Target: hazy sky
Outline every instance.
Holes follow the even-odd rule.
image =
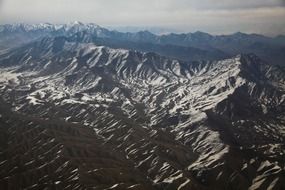
[[[40,22],[63,23],[70,22],[76,20],[84,22],[92,22],[104,26],[140,26],[172,28],[182,32],[191,32],[199,30],[214,33],[231,33],[236,31],[261,33],[266,34],[285,34],[285,0],[44,0],[4,0],[0,1],[0,23],[27,22]]]

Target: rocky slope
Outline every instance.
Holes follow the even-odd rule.
[[[254,55],[239,55],[232,58],[219,61],[194,62],[190,63],[166,58],[153,53],[143,53],[136,51],[109,48],[92,44],[74,42],[67,37],[45,38],[0,55],[0,91],[2,100],[1,127],[5,138],[1,138],[0,183],[8,189],[48,187],[62,188],[129,189],[222,189],[284,189],[284,179],[285,97],[285,72],[283,67],[267,65]],[[26,172],[33,177],[27,178]]]

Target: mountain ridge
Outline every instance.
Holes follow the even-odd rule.
[[[14,47],[45,36],[66,36],[70,37],[75,35],[78,33],[85,33],[86,39],[90,43],[98,43],[105,46],[119,47],[143,51],[153,51],[165,56],[169,55],[173,58],[183,59],[185,61],[192,61],[204,59],[207,60],[216,60],[228,58],[241,53],[254,53],[269,63],[274,64],[284,65],[284,49],[285,45],[283,42],[282,37],[268,37],[257,34],[236,33],[231,35],[212,35],[202,32],[179,34],[157,35],[151,33],[147,31],[142,31],[135,33],[124,33],[116,31],[111,31],[94,24],[85,24],[78,22],[71,24],[54,25],[46,24],[30,25],[26,24],[12,25],[1,25],[0,39],[3,38],[3,44],[11,44],[5,48]],[[32,30],[24,31],[20,28],[30,28]],[[187,54],[193,55],[189,57],[196,58],[193,60],[188,60],[189,56]],[[9,32],[9,34],[4,32],[6,28]],[[11,31],[8,30],[12,27]]]
[[[200,61],[190,62],[173,59],[151,52],[143,52],[126,49],[116,49],[76,40],[69,36],[45,37],[20,47],[14,48],[0,55],[0,92],[1,96],[0,119],[0,129],[7,138],[1,139],[0,156],[0,184],[8,189],[36,187],[76,188],[119,189],[192,189],[197,190],[256,189],[284,189],[284,176],[285,134],[284,128],[285,120],[285,72],[283,67],[268,64],[253,54],[243,54],[216,61]],[[25,176],[41,176],[40,180],[33,178],[29,179]],[[32,151],[22,155],[27,149]]]

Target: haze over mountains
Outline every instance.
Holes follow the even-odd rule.
[[[256,34],[246,34],[238,32],[231,35],[226,35],[214,36],[203,32],[199,32],[183,34],[171,34],[158,36],[147,31],[143,31],[135,33],[125,33],[114,31],[110,31],[95,24],[84,24],[80,22],[75,22],[73,23],[60,25],[44,24],[39,24],[31,25],[27,24],[3,25],[0,27],[1,45],[1,49],[11,48],[16,46],[47,35],[52,36],[59,36],[61,35],[70,37],[79,42],[93,42],[99,45],[108,46],[114,48],[123,48],[147,52],[155,52],[161,55],[183,60],[185,61],[204,60],[215,60],[232,57],[240,53],[253,53],[266,61],[270,64],[275,64],[284,65],[285,53],[285,36],[269,37]]]
[[[105,29],[95,24],[84,24],[77,22],[72,24],[62,25],[43,24],[35,25],[8,25],[0,26],[0,104],[0,187],[6,189],[87,189],[180,190],[236,190],[285,189],[285,100],[284,35],[273,38],[253,34],[236,33],[232,35],[216,36],[201,32],[185,34],[172,34],[158,36],[146,31],[135,33],[122,33]]]

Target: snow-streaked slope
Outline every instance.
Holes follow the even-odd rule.
[[[213,62],[198,62],[188,63],[163,57],[153,53],[145,53],[120,49],[113,49],[92,44],[84,44],[69,42],[68,38],[47,38],[1,55],[0,64],[2,78],[0,82],[1,96],[5,102],[10,103],[13,111],[45,119],[57,119],[70,123],[79,123],[93,130],[109,146],[114,146],[114,151],[119,152],[147,177],[147,182],[159,189],[265,189],[270,187],[283,188],[284,172],[284,127],[285,73],[283,68],[267,65],[253,55],[239,55],[230,59]]]

